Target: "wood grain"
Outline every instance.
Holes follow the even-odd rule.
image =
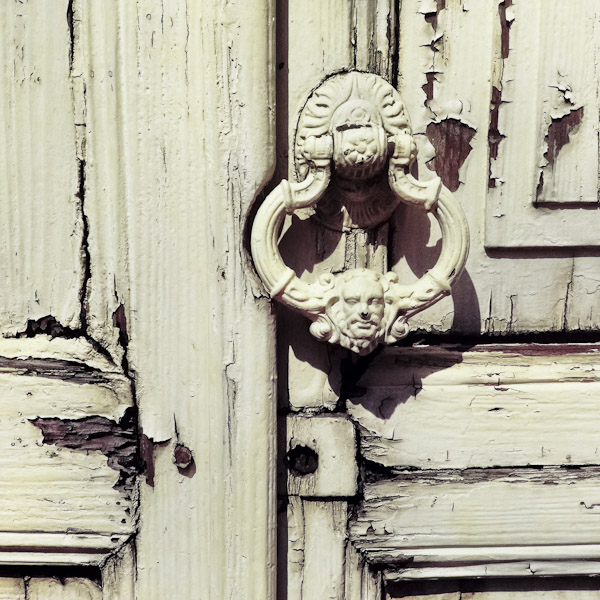
[[[70,80],[70,39],[67,18],[68,0],[30,4],[5,1],[0,8],[0,87],[3,91],[0,101],[0,165],[0,258],[2,281],[0,288],[0,329],[4,336],[24,331],[28,322],[51,314],[62,326],[77,329],[80,325],[80,298],[84,269],[82,258],[83,229],[76,151],[74,114]]]
[[[576,347],[512,345],[488,350],[484,348],[461,352],[458,348],[423,347],[391,350],[379,356],[359,381],[348,402],[348,410],[360,433],[361,452],[366,459],[386,467],[439,469],[502,466],[599,464],[600,456],[596,440],[600,419],[597,398],[600,388],[598,347],[594,345]]]
[[[419,554],[418,548],[434,549],[438,559],[433,558],[432,563],[443,561],[452,562],[452,548],[459,548],[459,554],[473,554],[477,547],[488,547],[488,562],[499,559],[495,547],[519,546],[522,559],[532,558],[532,546],[555,546],[580,545],[585,556],[585,546],[597,542],[595,525],[599,494],[594,479],[599,475],[597,466],[572,471],[548,468],[539,470],[475,470],[447,473],[418,472],[371,483],[365,485],[365,498],[357,518],[351,528],[351,538],[360,550],[368,554],[371,562],[388,561],[394,556],[399,564],[410,562],[412,553]],[[480,562],[486,562],[484,550]]]

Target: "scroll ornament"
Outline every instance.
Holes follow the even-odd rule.
[[[450,293],[451,285],[463,269],[468,252],[469,238],[465,216],[460,206],[438,177],[420,182],[409,173],[416,156],[416,148],[405,107],[396,90],[378,75],[355,72],[333,75],[312,93],[300,115],[295,142],[295,156],[299,182],[282,181],[267,197],[257,212],[251,231],[251,247],[255,266],[271,297],[300,312],[311,320],[310,331],[317,339],[340,345],[364,356],[381,343],[392,344],[408,335],[410,317],[435,303]],[[437,263],[420,280],[408,285],[400,284],[397,274],[390,272],[383,274],[367,269],[352,269],[339,274],[323,274],[314,284],[303,281],[284,262],[278,248],[278,240],[285,217],[300,209],[312,207],[324,218],[336,214],[344,228],[373,227],[387,220],[400,202],[415,205],[433,215],[439,223],[442,235],[442,247]],[[389,193],[381,193],[382,179]],[[319,212],[319,202],[326,207]]]

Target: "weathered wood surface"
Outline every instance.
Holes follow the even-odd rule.
[[[69,343],[69,352],[61,352],[66,340],[6,340],[0,344],[0,468],[3,477],[0,495],[0,564],[33,562],[73,564],[100,561],[132,534],[134,480],[138,470],[135,432],[128,416],[132,406],[129,382],[103,356],[96,353],[89,344]]]
[[[50,578],[33,578],[26,582],[26,596],[27,600],[102,600],[103,594],[100,586],[89,580],[81,578],[68,578],[61,580]]]
[[[574,15],[569,2],[554,2],[550,10],[542,2],[504,1],[496,3],[407,0],[400,6],[398,88],[408,108],[419,147],[419,178],[426,178],[433,168],[452,189],[466,212],[471,234],[471,249],[466,271],[453,289],[453,296],[412,319],[415,327],[434,332],[505,334],[526,332],[586,330],[596,328],[599,272],[594,231],[599,208],[581,208],[581,198],[592,201],[597,187],[597,100],[595,59],[598,36],[595,2],[582,2]],[[401,206],[393,225],[393,251],[390,258],[400,276],[410,281],[432,266],[440,249],[438,228],[415,210]],[[548,183],[542,196],[545,200],[562,197],[571,207],[555,204],[553,209],[533,205],[542,170]],[[560,126],[562,115],[575,115],[583,105],[582,123]],[[547,134],[556,142],[552,166],[544,156],[548,145]],[[507,250],[485,250],[485,245],[518,248]],[[578,44],[586,44],[586,53],[578,52]],[[564,130],[572,128],[568,140]]]
[[[393,3],[376,0],[356,2],[311,0],[307,2],[281,3],[278,15],[278,96],[277,101],[278,125],[277,129],[278,163],[275,179],[288,178],[295,180],[294,151],[294,138],[299,115],[311,91],[334,72],[358,69],[379,74],[391,80],[393,72],[395,40],[395,11]],[[334,409],[339,397],[339,354],[314,340],[307,331],[306,320],[285,309],[278,308],[278,344],[281,363],[280,401],[299,410],[317,410],[324,406]],[[293,215],[280,242],[285,261],[304,279],[313,280],[325,272],[338,272],[346,268],[369,266],[383,272],[387,261],[387,226],[383,226],[373,233],[333,231],[317,224],[306,215]],[[376,242],[367,243],[368,238]]]
[[[136,541],[137,594],[142,598],[271,598],[274,591],[274,457],[275,423],[273,327],[268,301],[254,277],[245,247],[245,222],[254,199],[269,177],[274,163],[274,2],[265,1],[225,3],[145,0],[136,3],[78,2],[82,77],[86,84],[86,205],[89,209],[91,279],[89,287],[90,331],[113,355],[135,383],[146,473],[140,488],[139,535]],[[177,456],[187,455],[185,465]]]
[[[389,349],[377,357],[349,392],[348,411],[359,430],[361,454],[364,458],[386,467],[438,469],[503,466],[600,464],[597,432],[600,425],[600,411],[597,400],[600,389],[600,348],[595,345],[567,346],[513,345],[488,348],[484,346],[467,349],[456,347],[421,347]]]
[[[354,426],[345,416],[327,415],[317,416],[293,416],[286,418],[287,444],[286,463],[288,468],[287,489],[289,495],[297,495],[303,497],[353,497],[357,492],[358,467],[356,461],[357,444]]]
[[[0,300],[0,333],[32,337],[30,348],[46,345],[45,333],[65,340],[54,360],[24,366],[33,390],[44,390],[10,432],[6,421],[5,443],[27,446],[4,455],[5,462],[19,457],[27,474],[18,487],[21,512],[12,527],[24,529],[29,514],[31,528],[61,530],[71,514],[70,528],[99,537],[132,533],[131,518],[138,518],[141,531],[135,556],[139,597],[271,598],[274,590],[274,463],[275,426],[273,318],[244,248],[246,219],[255,197],[269,178],[274,162],[274,1],[189,3],[184,1],[96,2],[62,1],[41,3],[13,2],[2,5],[2,89],[7,91],[0,104],[1,156],[5,175],[0,182],[3,215],[0,253],[5,274]],[[139,517],[113,488],[118,476],[101,453],[43,445],[42,436],[50,434],[48,419],[120,419],[116,407],[109,416],[112,379],[121,381],[130,405],[132,390],[140,412],[146,477],[142,485]],[[83,343],[91,343],[103,355],[111,381],[79,381],[89,373],[57,368]],[[6,401],[21,401],[25,388],[20,383],[11,387]],[[50,461],[64,466],[63,471],[42,470]],[[2,370],[18,370],[2,358]],[[37,428],[26,420],[41,417]],[[185,466],[176,456],[187,455]]]
[[[28,577],[0,577],[0,600],[103,600],[102,591],[99,585],[92,581],[81,577],[69,577],[60,580],[55,578],[39,577]]]
[[[9,577],[0,577],[0,600],[26,600],[25,591],[25,582],[23,578]]]
[[[81,296],[84,274],[82,256],[83,226],[76,154],[74,113],[69,72],[70,39],[67,18],[68,0],[53,2],[3,2],[0,8],[0,88],[2,92],[0,99],[0,259],[2,278],[0,289],[0,330],[3,335],[14,335],[27,329],[28,322],[51,314],[63,327],[80,328]]]
[[[373,562],[396,562],[401,572],[402,566],[414,567],[413,558],[433,563],[466,561],[466,556],[480,555],[479,562],[498,560],[497,547],[517,547],[511,560],[544,559],[531,548],[538,545],[548,547],[573,545],[588,559],[598,555],[596,513],[599,502],[597,479],[599,472],[598,467],[584,467],[573,470],[557,468],[531,469],[468,470],[447,472],[418,472],[364,484],[365,496],[357,518],[350,530],[351,541]],[[427,559],[420,555],[420,549],[429,549]],[[586,552],[585,544],[592,545],[592,552]]]
[[[598,88],[596,62],[598,51],[597,4],[592,1],[581,2],[575,12],[568,2],[558,2],[548,6],[538,1],[516,3],[512,8],[514,19],[510,29],[511,51],[503,62],[503,71],[497,87],[501,90],[502,103],[498,110],[506,138],[499,146],[499,155],[492,165],[498,185],[490,190],[487,210],[486,233],[487,244],[492,247],[569,246],[596,246],[598,242],[592,231],[600,221],[600,212],[584,208],[597,209],[598,199]]]
[[[5,276],[0,297],[2,334],[35,336],[33,346],[47,344],[42,332],[73,338],[58,341],[40,363],[30,360],[23,376],[9,353],[0,362],[3,377],[49,382],[77,400],[66,413],[60,399],[34,406],[43,418],[94,415],[117,421],[123,413],[110,409],[99,379],[81,382],[90,372],[61,364],[90,336],[111,356],[102,366],[125,391],[134,382],[148,470],[141,488],[141,534],[137,550],[138,594],[269,597],[272,592],[274,382],[272,318],[244,251],[244,226],[248,208],[273,167],[274,2],[187,3],[182,0],[90,3],[64,0],[56,3],[6,3],[2,8],[2,79],[8,92],[0,105],[3,226],[0,249]],[[581,53],[580,44],[595,46],[594,3],[582,2],[577,15],[563,19],[568,3],[560,2],[539,22],[540,2],[443,2],[405,0],[401,3],[375,2],[289,3],[279,42],[288,45],[280,82],[283,155],[291,147],[296,117],[309,91],[334,70],[356,68],[397,79],[421,146],[420,177],[433,168],[452,185],[468,216],[473,238],[470,263],[451,300],[418,316],[416,326],[428,331],[495,334],[546,331],[566,332],[596,328],[600,272],[593,245],[595,209],[549,209],[527,203],[533,229],[513,250],[485,250],[485,244],[513,247],[497,225],[492,200],[509,189],[509,144],[520,144],[520,120],[527,118],[542,157],[515,167],[535,194],[543,171],[542,201],[593,204],[591,178],[598,152],[589,142],[596,134],[595,53]],[[430,417],[426,420],[441,466],[444,447],[454,445],[453,467],[483,465],[487,460],[474,445],[492,442],[488,431],[495,425],[506,441],[511,431],[522,448],[517,460],[530,463],[543,450],[526,438],[536,431],[519,401],[527,391],[529,408],[557,433],[541,460],[567,460],[568,440],[575,426],[576,407],[544,393],[548,382],[491,384],[507,406],[484,403],[466,407],[462,393],[443,405],[427,386],[449,387],[430,376],[426,388],[409,402],[413,427],[403,438],[416,446],[426,412],[457,406],[446,418],[466,418],[471,446],[456,452],[457,440]],[[314,342],[302,346],[307,323],[300,319],[283,328],[284,399],[297,409],[335,408],[340,394],[339,357]],[[427,220],[403,207],[394,222],[390,257],[361,251],[362,238],[356,235],[331,254],[323,270],[391,259],[402,277],[418,276],[436,260],[438,236]],[[580,427],[581,442],[570,460],[596,462],[592,431],[597,415],[589,394],[596,383],[581,380],[565,387],[591,415]],[[521,60],[527,44],[545,56],[540,73],[548,75],[563,57],[568,71],[537,95],[527,74],[537,68],[536,60]],[[81,474],[94,470],[111,490],[117,474],[94,449],[81,465]],[[567,39],[582,28],[585,34],[564,49],[543,52],[553,35]],[[510,454],[495,440],[493,464],[510,464]],[[88,524],[107,534],[106,512],[98,511]],[[183,447],[195,458],[185,467],[178,466],[175,452]],[[287,244],[311,238],[297,222]],[[542,114],[529,115],[520,99],[525,95]],[[85,408],[74,389],[94,389]],[[56,454],[77,462],[78,451],[66,448]],[[556,220],[561,226],[548,230],[536,220]],[[464,390],[474,390],[463,373],[457,375]],[[321,251],[336,245],[323,234]],[[278,170],[287,173],[291,163],[284,156]],[[562,420],[552,411],[558,406],[570,416]],[[541,28],[527,33],[526,23],[535,21]],[[486,226],[485,205],[493,210]],[[470,417],[480,408],[482,422]],[[538,246],[535,255],[521,246]]]

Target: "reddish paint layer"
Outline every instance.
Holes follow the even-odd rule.
[[[453,192],[457,190],[460,184],[459,175],[459,170],[472,149],[470,143],[476,132],[473,128],[456,119],[448,118],[436,123],[431,123],[427,126],[426,133],[429,140],[435,148],[436,156],[427,163],[428,168],[436,172],[449,190]]]

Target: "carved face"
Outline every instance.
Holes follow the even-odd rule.
[[[378,282],[365,276],[358,276],[344,283],[341,290],[342,312],[344,319],[344,324],[343,328],[348,336],[356,338],[369,339],[378,333],[384,314],[384,291],[382,285]]]

